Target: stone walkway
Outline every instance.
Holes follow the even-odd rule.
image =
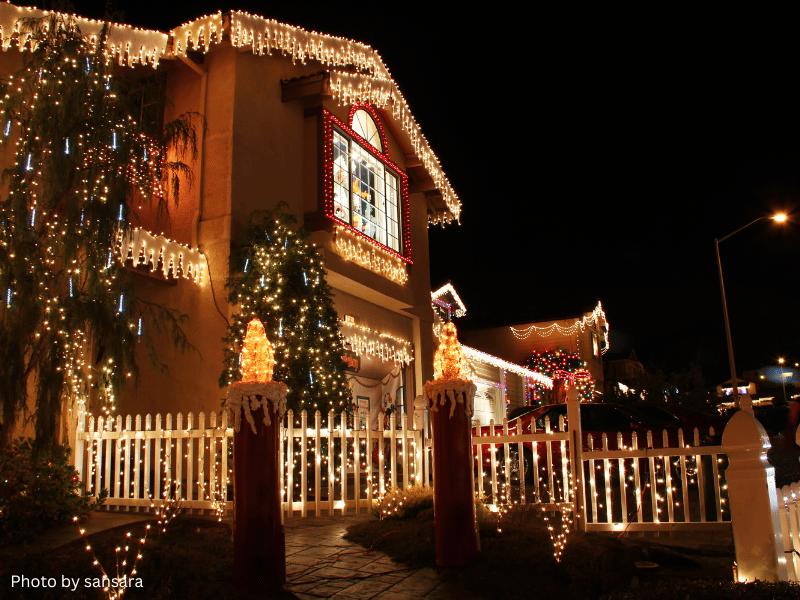
[[[442,599],[478,599],[459,585],[443,582],[434,568],[412,568],[392,561],[385,553],[369,551],[358,545],[343,539],[348,526],[355,522],[372,518],[365,514],[340,517],[310,517],[288,520],[285,524],[288,590],[301,599],[321,598],[378,599],[410,600],[419,598]]]

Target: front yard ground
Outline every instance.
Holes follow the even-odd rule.
[[[784,583],[733,584],[732,572],[734,556],[732,547],[699,550],[660,543],[657,538],[619,537],[615,534],[569,534],[560,562],[556,560],[551,535],[537,507],[521,507],[506,514],[498,525],[493,514],[485,514],[480,519],[481,553],[470,566],[439,570],[443,579],[458,582],[478,596],[485,598],[529,598],[533,596],[582,599],[593,598],[623,599],[638,598],[673,600],[745,598],[800,598],[800,586]],[[346,538],[373,549],[383,551],[394,559],[410,566],[435,566],[435,535],[433,513],[431,508],[417,511],[411,518],[390,518],[366,521],[351,526]],[[549,521],[557,535],[560,528],[560,518]]]

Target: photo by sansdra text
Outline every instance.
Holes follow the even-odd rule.
[[[28,577],[24,575],[11,575],[11,588],[56,588],[69,589],[72,591],[77,591],[78,587],[110,589],[117,588],[143,588],[142,579],[137,577],[121,577],[117,578],[101,577],[72,578],[67,576],[62,575],[60,581],[54,577]]]

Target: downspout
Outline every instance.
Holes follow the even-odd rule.
[[[192,234],[191,245],[193,248],[200,249],[199,240],[199,225],[202,215],[202,210],[204,186],[205,158],[205,135],[206,131],[205,122],[203,122],[200,150],[200,177],[198,195],[199,199],[196,211],[192,221]],[[202,112],[201,116],[205,119],[207,108],[207,99],[208,79],[207,70],[204,65],[200,65],[193,61],[187,55],[181,55],[180,59],[201,77]]]

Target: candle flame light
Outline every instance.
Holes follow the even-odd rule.
[[[265,383],[272,381],[273,371],[275,363],[273,346],[268,339],[263,324],[258,318],[254,318],[248,324],[241,356],[241,367],[242,381]]]
[[[458,341],[456,327],[452,322],[447,322],[443,328],[439,346],[436,351],[434,359],[434,375],[437,380],[442,379],[446,380],[460,378],[464,379],[466,375],[467,364],[465,355],[462,346]]]

